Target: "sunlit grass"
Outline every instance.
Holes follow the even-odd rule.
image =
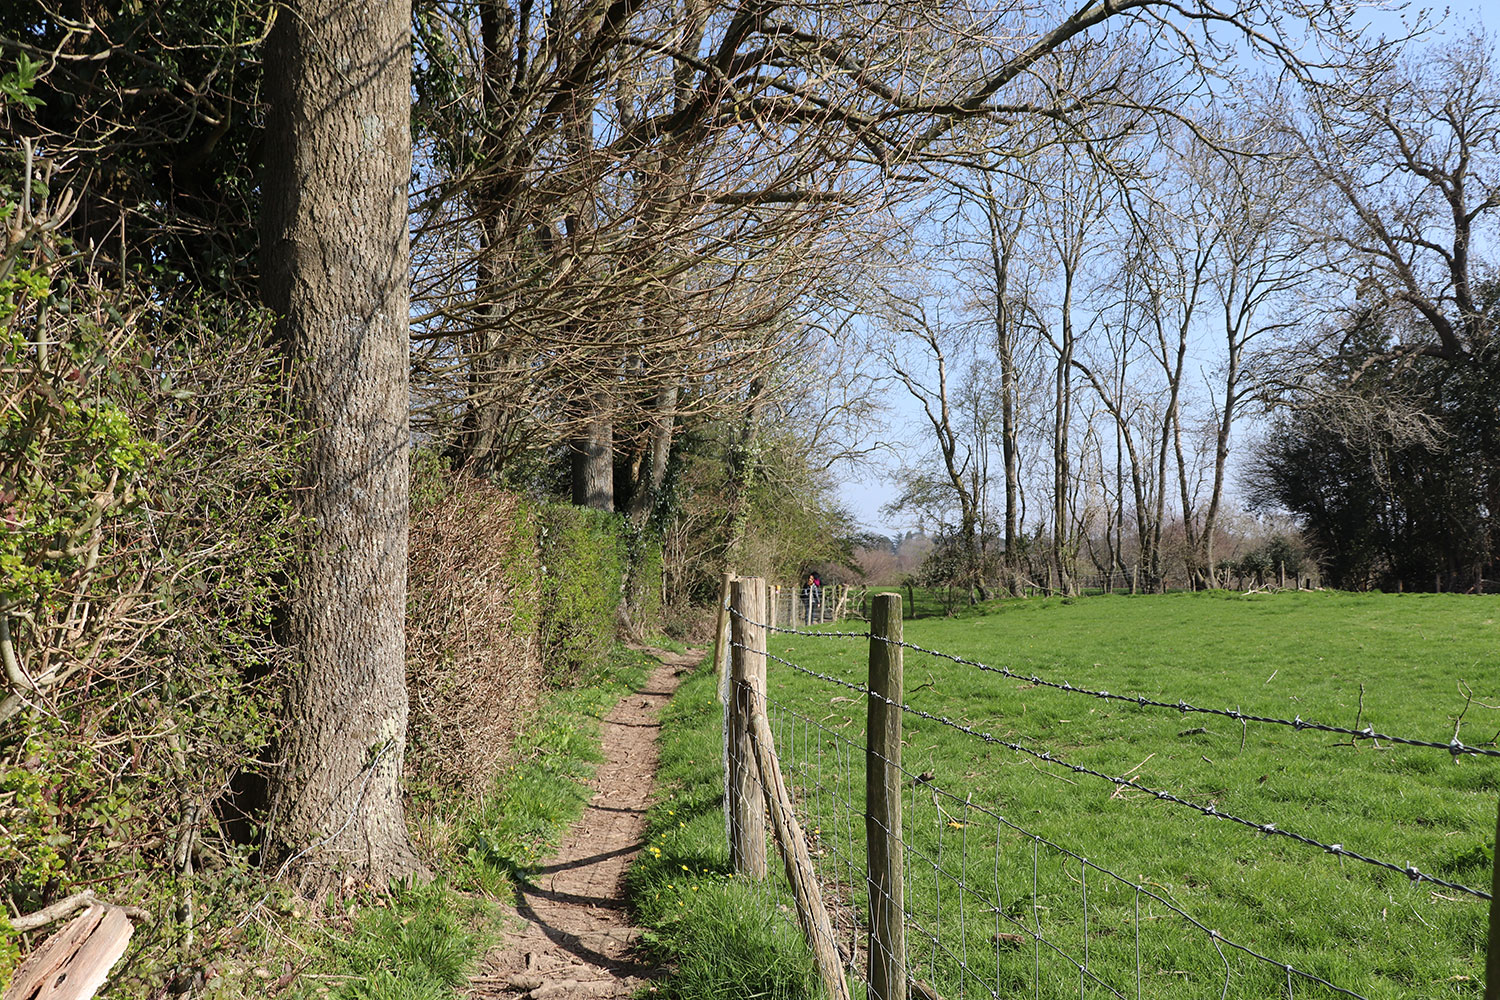
[[[1066,959],[1029,941],[1035,928],[1078,962],[1124,996],[1136,996],[1137,947],[1142,997],[1218,996],[1228,983],[1228,996],[1286,996],[1286,972],[1225,948],[1227,967],[1211,937],[1124,882],[1115,881],[1027,834],[1039,836],[1171,901],[1226,938],[1368,997],[1477,996],[1482,988],[1485,902],[1184,809],[907,715],[904,766],[935,775],[931,785],[908,784],[907,837],[966,884],[961,913],[955,882],[934,875],[930,860],[910,857],[910,906],[923,928],[940,927],[938,946],[916,929],[909,943],[914,967],[946,996],[1079,996],[1080,971]],[[998,602],[982,615],[908,621],[907,640],[1045,679],[1124,694],[1349,726],[1446,743],[1473,687],[1459,737],[1468,745],[1494,741],[1499,724],[1500,677],[1494,665],[1500,598],[1299,593],[1250,596],[1211,594]],[[914,707],[1113,776],[1128,775],[1153,789],[1488,891],[1500,760],[1344,739],[1333,735],[1108,702],[907,652],[906,701]],[[770,696],[808,721],[781,716],[782,748],[803,763],[796,780],[812,824],[855,834],[842,849],[861,849],[864,762],[831,768],[840,739],[863,744],[864,707],[853,693],[770,663]],[[771,652],[812,669],[862,684],[866,670],[866,643],[772,635]],[[854,823],[840,822],[830,805],[835,790],[854,802]],[[1293,976],[1294,997],[1331,995],[1327,989]],[[1022,933],[1025,946],[993,940],[997,932]],[[1086,976],[1082,995],[1110,995]],[[999,813],[1021,833],[972,807]]]

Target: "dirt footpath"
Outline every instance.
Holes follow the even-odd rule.
[[[703,658],[702,650],[680,655],[652,650],[662,661],[641,690],[623,698],[603,721],[603,760],[592,783],[594,797],[552,858],[520,892],[516,913],[525,923],[524,929],[512,933],[485,958],[466,995],[474,1000],[526,997],[542,1000],[626,998],[661,971],[638,964],[631,955],[640,931],[629,925],[624,898],[624,871],[643,844],[645,810],[650,800],[658,758],[659,714],[678,685],[679,674]]]

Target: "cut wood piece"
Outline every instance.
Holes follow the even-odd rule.
[[[60,931],[50,937],[21,964],[4,995],[4,1000],[90,1000],[104,984],[109,972],[123,955],[133,933],[133,926],[124,908],[95,903],[76,917]]]

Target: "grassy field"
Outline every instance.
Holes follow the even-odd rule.
[[[909,894],[911,965],[944,996],[1040,996],[1253,997],[1288,996],[1287,972],[1220,943],[1135,886],[1142,886],[1233,942],[1367,998],[1479,996],[1488,907],[1484,901],[1191,811],[907,715],[905,767],[934,777],[908,786]],[[1500,597],[1295,593],[1247,596],[1211,593],[1000,602],[982,614],[907,622],[908,641],[1075,686],[1348,726],[1446,743],[1473,687],[1459,737],[1467,744],[1493,742],[1499,723],[1500,677],[1495,662]],[[1038,686],[908,651],[905,668],[908,705],[1113,776],[1127,775],[1188,800],[1488,892],[1500,771],[1497,758],[1453,757],[1439,750],[1351,742],[1338,736],[1116,703]],[[771,662],[769,684],[781,745],[832,879],[842,858],[862,862],[863,706],[854,693]],[[866,678],[866,642],[772,635],[773,655],[858,684]],[[1340,995],[1293,974],[1294,997]],[[862,909],[861,881],[844,870],[845,901]],[[1027,931],[1038,929],[1049,944],[1035,948]]]

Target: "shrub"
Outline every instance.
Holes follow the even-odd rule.
[[[292,508],[297,444],[286,404],[284,377],[265,316],[247,305],[105,283],[47,222],[56,204],[43,185],[29,191],[28,224],[0,234],[0,514],[6,525],[0,536],[0,651],[7,666],[0,708],[0,900],[15,911],[28,912],[86,885],[115,901],[142,903],[160,918],[133,949],[121,992],[158,991],[172,969],[201,961],[216,913],[229,914],[246,890],[249,868],[244,839],[256,833],[241,794],[275,736],[272,711],[287,675],[288,655],[274,634],[297,524]]]
[[[593,676],[606,659],[616,640],[617,621],[625,588],[628,551],[621,517],[585,508],[556,504],[543,507],[538,516],[540,560],[540,630],[548,681],[562,687]]]
[[[407,628],[407,672],[411,704],[407,770],[412,780],[467,792],[484,790],[503,768],[523,715],[532,707],[542,684],[536,508],[512,493],[473,478],[447,472],[439,455],[419,450],[413,459]]]
[[[662,628],[664,611],[663,602],[664,556],[662,542],[653,532],[634,528],[627,520],[621,525],[625,535],[628,558],[626,575],[624,611],[627,631],[638,638]]]

